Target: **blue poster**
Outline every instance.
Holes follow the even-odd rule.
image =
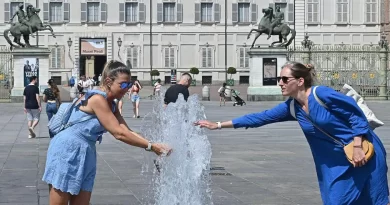
[[[24,61],[25,63],[23,67],[24,73],[24,87],[26,87],[29,83],[30,85],[30,77],[32,76],[36,76],[37,78],[38,83],[39,81],[39,59],[37,58],[24,58]],[[39,86],[39,83],[38,84]]]

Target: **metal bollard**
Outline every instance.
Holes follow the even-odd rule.
[[[74,86],[70,88],[70,99],[72,100],[76,98],[77,92],[76,94],[77,89],[76,86]]]
[[[204,86],[202,89],[202,100],[205,101],[210,101],[210,88],[208,86]]]

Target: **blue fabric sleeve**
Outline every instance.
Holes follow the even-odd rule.
[[[258,127],[276,122],[291,121],[295,120],[295,118],[290,114],[290,110],[289,107],[291,99],[290,99],[286,101],[269,110],[267,110],[257,113],[248,114],[241,117],[236,118],[232,120],[234,129],[235,128],[239,128],[243,127],[250,128]]]
[[[319,99],[328,107],[329,111],[333,113],[337,116],[349,123],[354,133],[353,137],[367,134],[370,130],[368,121],[363,112],[359,107],[353,98],[336,91],[334,89],[324,86],[317,86],[316,93]]]

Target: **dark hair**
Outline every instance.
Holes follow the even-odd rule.
[[[106,63],[102,72],[102,79],[100,83],[101,87],[105,85],[105,80],[107,77],[113,80],[117,77],[119,76],[117,75],[122,73],[124,74],[131,75],[130,69],[127,68],[126,65],[119,61],[113,60],[110,61]]]
[[[290,68],[292,76],[298,79],[299,78],[303,78],[304,80],[304,84],[305,88],[308,88],[314,85],[316,80],[316,75],[314,66],[311,64],[304,64],[297,62],[287,62],[283,67],[283,68],[287,67]]]
[[[58,98],[60,92],[57,85],[55,84],[57,83],[54,83],[53,79],[50,79],[48,82],[49,86],[50,84],[50,89],[51,89],[55,97]]]
[[[225,87],[226,87],[227,84],[225,83],[224,82],[222,86]]]
[[[31,76],[29,80],[30,80],[30,83],[38,78],[36,77],[38,76]]]
[[[157,82],[160,83],[161,83],[161,79],[157,79]]]
[[[190,80],[192,80],[192,76],[187,72],[185,72],[181,75],[184,76],[186,75],[189,76]]]

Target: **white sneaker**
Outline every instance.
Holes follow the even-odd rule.
[[[32,137],[33,138],[37,137],[36,136],[36,135],[32,127],[27,128],[29,129],[30,134]]]
[[[29,139],[33,138],[29,133],[28,137]]]

